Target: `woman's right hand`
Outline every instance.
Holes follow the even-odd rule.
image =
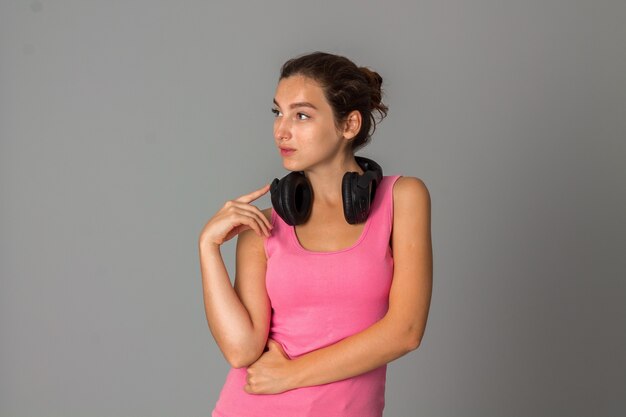
[[[272,226],[263,213],[255,206],[250,203],[267,193],[270,188],[270,184],[266,184],[261,188],[248,194],[243,195],[233,200],[228,200],[223,206],[205,225],[200,234],[199,241],[200,246],[210,245],[219,246],[232,238],[236,235],[248,229],[254,229],[259,236],[264,235],[269,236]]]

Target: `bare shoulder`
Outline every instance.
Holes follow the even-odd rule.
[[[263,256],[263,259],[265,259],[264,236],[259,236],[254,229],[248,229],[238,234],[237,243],[238,255],[240,252],[241,256],[245,256],[246,252],[252,250],[258,254]],[[260,210],[267,219],[271,224],[271,213],[272,207]]]
[[[404,176],[397,179],[393,187],[393,214],[392,237],[391,245],[394,250],[394,261],[400,270],[404,268],[415,271],[418,267],[415,262],[424,267],[430,263],[431,240],[430,235],[431,210],[430,193],[424,182],[420,178]]]
[[[402,176],[396,180],[393,186],[393,195],[394,207],[417,210],[430,207],[430,193],[424,181],[416,177],[408,176]]]

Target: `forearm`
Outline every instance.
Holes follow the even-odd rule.
[[[221,255],[220,247],[216,245],[199,246],[205,312],[210,330],[218,345],[229,363],[235,367],[245,366],[253,362],[263,351],[265,341],[254,337],[258,332],[254,332],[254,326],[249,314],[232,285]]]
[[[405,331],[393,325],[388,317],[383,319],[364,330],[327,347],[319,349],[293,359],[290,364],[292,368],[290,372],[290,385],[292,389],[307,386],[324,384],[352,377],[370,371],[394,360],[417,348],[418,344],[408,329]]]

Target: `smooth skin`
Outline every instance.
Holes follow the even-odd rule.
[[[278,393],[300,387],[329,383],[362,374],[394,360],[419,347],[425,330],[432,292],[432,251],[430,223],[430,197],[426,185],[419,178],[403,176],[393,186],[394,213],[391,241],[394,259],[394,271],[387,314],[369,328],[327,347],[290,359],[278,343],[268,338],[271,309],[265,286],[266,256],[263,245],[264,238],[271,232],[271,208],[260,210],[251,203],[269,191],[268,184],[253,192],[228,201],[206,225],[200,235],[199,244],[206,314],[210,329],[225,357],[233,367],[247,367],[247,383],[243,390],[254,395]],[[291,171],[303,171],[313,186],[315,198],[308,223],[296,227],[298,239],[305,248],[316,251],[332,251],[351,246],[360,235],[363,225],[349,225],[343,218],[341,190],[341,179],[346,171],[363,172],[349,149],[349,142],[360,131],[361,115],[356,111],[350,113],[343,124],[335,126],[331,108],[324,96],[321,87],[313,80],[299,75],[280,80],[274,100],[274,134],[276,145],[297,149],[292,155],[282,157],[284,167]],[[235,286],[231,285],[219,251],[219,245],[238,234]]]

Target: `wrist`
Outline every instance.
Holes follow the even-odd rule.
[[[304,387],[304,369],[302,361],[300,358],[295,358],[288,361],[288,376],[286,380],[289,389],[294,389]]]
[[[199,248],[201,253],[220,253],[220,247],[222,246],[213,242],[203,242],[199,244]]]

